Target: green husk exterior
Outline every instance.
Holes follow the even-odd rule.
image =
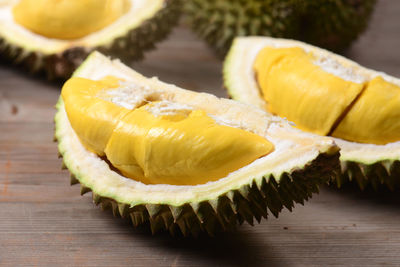
[[[187,15],[187,19],[193,30],[211,46],[215,49],[218,55],[222,56],[226,54],[233,40],[236,36],[259,35],[282,37],[292,37],[297,34],[298,15],[296,15],[297,5],[298,0],[285,0],[287,1],[276,0],[188,0],[185,5],[185,11]]]
[[[390,160],[380,161],[373,164],[366,164],[359,162],[341,160],[341,171],[340,175],[336,176],[336,180],[331,181],[339,187],[347,183],[354,183],[358,185],[361,190],[371,187],[376,191],[382,187],[386,187],[391,190],[396,190],[394,189],[400,188],[400,161],[396,160]]]
[[[295,203],[303,204],[315,193],[319,192],[319,185],[326,183],[336,177],[339,170],[339,152],[333,155],[321,154],[312,162],[303,169],[295,170],[285,173],[278,179],[272,176],[264,177],[261,185],[254,182],[235,190],[231,190],[215,199],[199,202],[183,203],[179,206],[174,206],[162,204],[149,204],[132,206],[128,203],[120,203],[112,199],[104,197],[99,192],[92,192],[93,202],[104,210],[111,209],[115,216],[126,217],[130,218],[134,226],[147,225],[153,234],[162,231],[168,231],[171,235],[198,236],[202,231],[212,236],[219,232],[235,230],[234,229],[245,221],[254,226],[254,221],[260,222],[261,218],[267,218],[270,211],[276,218],[284,207],[291,211]],[[71,185],[81,183],[81,195],[91,191],[91,189],[80,182],[79,174],[71,174],[70,179]],[[63,169],[68,168],[68,163],[64,162]]]
[[[145,21],[137,28],[133,29],[125,36],[116,39],[109,45],[89,48],[81,47],[75,47],[56,54],[44,55],[40,51],[28,52],[22,48],[11,44],[0,36],[0,55],[8,61],[25,69],[31,73],[44,73],[49,80],[69,78],[73,72],[84,60],[92,51],[97,50],[108,56],[119,58],[123,61],[128,63],[132,61],[142,59],[145,51],[155,48],[154,44],[159,41],[167,37],[174,25],[178,22],[182,4],[182,0],[165,0],[165,6],[150,19]]]
[[[307,1],[308,4],[306,13],[301,17],[301,26],[304,30],[300,39],[306,42],[334,51],[341,51],[350,45],[352,41],[356,39],[367,27],[369,19],[375,6],[376,0],[326,0],[322,1]]]
[[[212,47],[216,50],[217,54],[223,57],[227,52],[235,36],[248,36],[252,35],[278,37],[302,40],[330,50],[339,51],[347,47],[365,30],[376,0],[328,0],[312,1],[290,0],[187,0],[185,7],[186,17],[193,30]]]

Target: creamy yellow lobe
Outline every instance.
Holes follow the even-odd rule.
[[[157,107],[162,107],[163,102],[151,102],[134,109],[129,109],[107,100],[104,96],[119,86],[117,79],[109,77],[100,81],[96,81],[80,78],[71,78],[64,86],[62,90],[62,97],[65,103],[66,111],[72,127],[86,148],[101,156],[106,156],[110,163],[124,175],[147,184],[161,184],[192,185],[201,184],[219,179],[265,155],[273,151],[274,147],[267,139],[253,133],[237,128],[219,124],[203,110],[181,109],[174,109],[173,103],[167,113]]]
[[[376,77],[368,83],[365,90],[360,97],[354,104],[335,130],[332,136],[352,141],[365,143],[384,144],[400,140],[400,87],[386,81],[381,77]]]
[[[299,129],[323,135],[327,135],[336,121],[339,117],[351,103],[361,92],[363,88],[363,84],[359,84],[345,80],[325,71],[320,67],[313,63],[314,57],[300,48],[278,48],[266,47],[258,55],[254,66],[262,92],[268,104],[269,111],[280,116],[285,117],[289,120],[294,122]]]
[[[400,140],[400,87],[386,81],[381,77],[377,77],[368,82],[358,83],[346,80],[326,71],[314,63],[315,57],[311,53],[307,53],[299,47],[283,48],[266,47],[260,51],[255,61],[254,68],[260,89],[268,105],[269,111],[294,122],[297,128],[322,135],[331,134],[336,137],[355,142],[379,144],[384,144]]]
[[[116,78],[108,77],[100,81],[95,81],[83,78],[73,78],[68,80],[64,85],[61,94],[64,101],[67,114],[73,129],[79,129],[76,132],[82,143],[87,149],[101,156],[105,155],[104,150],[109,139],[120,118],[126,115],[130,111],[111,102],[95,96],[99,94],[104,90],[118,87],[119,83]]]
[[[103,28],[115,21],[129,10],[130,4],[129,0],[21,0],[13,7],[13,15],[16,22],[28,29],[36,33],[50,38],[65,39],[73,39],[80,38]]]

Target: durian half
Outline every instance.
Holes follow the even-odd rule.
[[[400,106],[400,80],[383,73],[365,68],[350,60],[322,49],[297,41],[264,37],[242,37],[235,40],[224,62],[224,84],[233,99],[256,106],[294,122],[300,129],[319,134],[332,136],[341,149],[341,173],[336,180],[338,187],[347,181],[355,181],[362,190],[369,184],[376,188],[383,183],[392,189],[398,185],[400,180],[400,132],[399,116]],[[262,67],[264,63],[269,65],[266,69]],[[269,88],[264,87],[268,82]]]
[[[110,60],[97,52],[93,52],[65,84],[58,102],[55,120],[56,131],[55,136],[64,165],[71,173],[71,184],[80,183],[82,194],[92,190],[94,202],[104,208],[111,207],[115,215],[130,217],[134,225],[149,224],[153,233],[163,229],[173,234],[196,235],[204,231],[211,235],[219,231],[231,230],[245,221],[252,225],[255,220],[265,219],[270,211],[276,217],[284,207],[291,210],[296,202],[303,204],[324,183],[333,178],[339,169],[338,148],[331,139],[303,132],[291,127],[286,121],[253,107],[231,100],[218,98],[210,94],[191,92],[160,81],[156,78],[147,78],[127,67],[117,60]],[[154,117],[165,116],[168,121],[165,125],[183,120],[192,116],[196,110],[201,113],[198,121],[182,130],[174,126],[163,127]],[[146,161],[128,170],[114,163],[128,151],[134,151],[124,158],[140,158],[145,149]],[[253,142],[267,144],[267,151],[249,156],[243,148],[253,149]],[[150,136],[167,137],[160,146],[154,141],[151,149],[143,148]],[[102,138],[109,133],[107,124],[97,128],[104,121],[117,125],[110,138]],[[80,98],[74,98],[76,94],[86,94],[85,98],[90,105],[74,105]],[[244,164],[237,164],[233,169],[229,166],[241,156],[246,155]],[[152,134],[145,136],[140,125],[151,125]],[[204,139],[203,131],[213,130],[215,125],[220,130]],[[214,169],[224,168],[224,173],[212,177]],[[99,89],[94,98],[84,92]],[[199,121],[205,118],[214,126],[205,126]],[[228,145],[219,150],[214,148],[227,141]],[[121,137],[119,129],[125,129],[126,138]],[[213,166],[213,160],[223,159],[217,166]],[[188,149],[175,153],[182,145]],[[162,176],[167,172],[177,177]],[[119,115],[121,110],[130,114]],[[203,173],[199,178],[196,170]],[[129,122],[131,126],[125,127],[125,122]],[[154,175],[155,168],[161,172]],[[106,112],[101,111],[101,107],[106,107]],[[186,176],[193,180],[187,183]],[[99,124],[92,118],[99,118]],[[157,182],[153,177],[162,179]]]
[[[178,20],[181,8],[181,0],[64,0],[60,1],[48,0],[6,0],[0,2],[0,54],[14,64],[20,65],[32,73],[44,72],[49,79],[67,79],[92,50],[96,50],[128,62],[142,58],[144,51],[154,48],[155,43],[165,38]]]

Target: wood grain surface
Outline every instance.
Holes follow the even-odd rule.
[[[0,266],[325,266],[329,265],[352,266],[380,266],[385,265],[400,266],[400,199],[399,192],[362,193],[350,187],[341,191],[326,187],[304,206],[297,205],[292,213],[285,210],[278,219],[271,218],[254,227],[243,225],[237,232],[220,235],[214,238],[203,236],[197,239],[172,238],[167,234],[151,235],[147,229],[133,229],[128,220],[114,218],[110,212],[103,212],[92,203],[90,194],[80,197],[78,186],[69,186],[69,172],[60,170],[61,160],[57,158],[56,144],[52,142],[54,107],[60,91],[60,84],[52,84],[25,74],[3,63],[0,67]],[[183,25],[175,29],[168,40],[160,44],[157,50],[148,54],[144,61],[133,65],[135,69],[149,76],[157,76],[161,79],[192,90],[209,92],[221,96],[227,96],[222,88],[221,71],[221,62],[216,59],[211,51]],[[400,77],[400,1],[380,0],[369,29],[347,52],[347,56],[365,65]]]

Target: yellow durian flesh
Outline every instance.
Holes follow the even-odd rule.
[[[89,150],[103,157],[106,145],[110,137],[120,118],[127,114],[130,111],[114,104],[101,98],[95,96],[105,90],[112,88],[117,88],[119,85],[118,79],[111,77],[107,77],[99,81],[95,81],[83,78],[77,78],[69,79],[64,85],[61,93],[62,97],[66,103],[66,111],[73,129],[79,129],[76,133],[84,146]]]
[[[384,144],[400,140],[400,87],[386,81],[381,77],[378,76],[370,81],[367,85],[365,90],[360,97],[354,104],[335,130],[333,131],[332,136],[341,138],[346,140],[364,143]]]
[[[267,47],[260,51],[254,64],[254,68],[257,76],[259,85],[264,97],[268,104],[269,111],[280,116],[285,117],[289,120],[295,123],[297,128],[307,131],[322,135],[327,135],[336,121],[346,109],[361,92],[363,88],[363,84],[351,82],[326,72],[321,68],[313,63],[314,56],[307,53],[302,49],[297,47],[285,48],[279,48]]]
[[[21,0],[14,6],[13,11],[14,20],[19,24],[36,33],[50,38],[63,39],[75,39],[80,38],[97,31],[105,27],[113,22],[126,13],[130,7],[130,1],[126,0]]]
[[[267,103],[270,111],[295,123],[298,128],[322,135],[329,135],[353,142],[379,144],[385,144],[400,140],[400,87],[383,79],[382,77],[378,76],[369,81],[358,83],[346,80],[326,71],[314,63],[316,57],[310,53],[305,52],[302,48],[297,47],[283,48],[265,47],[259,52],[254,63],[254,68],[260,89]]]
[[[220,124],[203,110],[186,108],[182,109],[168,109],[169,103],[164,101],[144,102],[138,103],[136,108],[130,109],[112,102],[112,93],[119,85],[118,79],[111,77],[107,77],[99,81],[80,78],[71,78],[64,86],[62,90],[62,96],[67,114],[72,127],[85,147],[98,155],[107,157],[110,163],[124,175],[147,184],[197,185],[222,178],[234,171],[249,164],[255,160],[272,152],[275,148],[267,139],[251,132],[238,128]],[[166,106],[168,112],[163,112]],[[155,112],[158,107],[161,112]]]

